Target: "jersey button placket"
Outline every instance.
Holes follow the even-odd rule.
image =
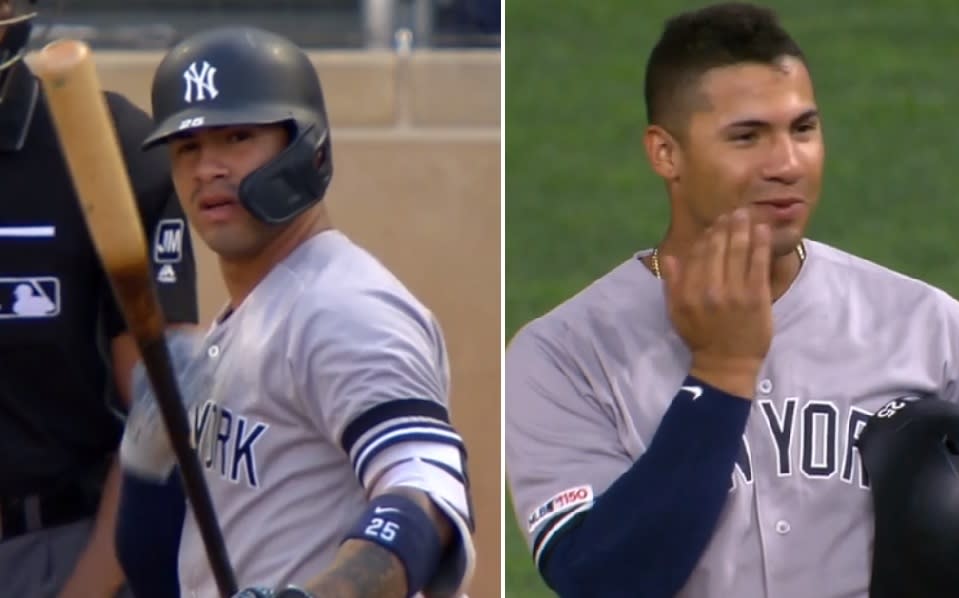
[[[777,501],[769,497],[783,490],[777,485],[778,479],[764,481],[756,480],[753,487],[756,492],[756,507],[758,519],[762,522],[762,529],[760,536],[762,557],[765,562],[764,566],[766,598],[778,596],[776,563],[784,554],[788,553],[788,548],[779,540],[785,540],[791,529],[790,524],[784,519],[778,517]],[[755,387],[756,399],[762,401],[770,401],[774,389],[774,385],[771,378],[765,372],[760,375]],[[776,458],[776,453],[772,452],[764,456],[755,453],[754,458]],[[759,485],[770,486],[766,491],[769,495],[759,492]],[[769,533],[770,529],[776,533]]]

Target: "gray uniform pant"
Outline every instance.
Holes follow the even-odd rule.
[[[93,523],[92,518],[71,524],[30,533],[0,542],[0,594],[5,597],[16,598],[55,598],[71,573],[80,554],[86,545]],[[116,598],[132,598],[132,593],[123,589]]]

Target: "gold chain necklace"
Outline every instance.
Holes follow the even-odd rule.
[[[660,280],[661,276],[658,254],[659,252],[658,247],[654,247],[651,256],[651,262],[652,270],[656,278]],[[806,252],[802,243],[800,242],[796,247],[796,252],[800,260],[800,265],[802,265],[806,258]]]

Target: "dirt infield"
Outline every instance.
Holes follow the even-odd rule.
[[[451,357],[453,419],[466,439],[477,520],[478,569],[470,593],[472,598],[500,597],[501,476],[500,471],[500,355],[501,351],[500,288],[500,53],[481,51],[416,53],[407,62],[389,54],[358,52],[312,53],[324,85],[333,126],[334,176],[327,199],[336,226],[373,252],[436,313],[445,331]],[[96,57],[104,87],[122,92],[148,111],[149,79],[160,55],[152,53],[102,53]],[[226,298],[213,255],[196,240],[201,289],[201,317],[206,324]]]

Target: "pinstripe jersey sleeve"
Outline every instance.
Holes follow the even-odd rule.
[[[511,340],[505,355],[505,411],[506,469],[516,516],[537,564],[559,534],[588,512],[597,496],[601,494],[632,464],[632,460],[623,448],[612,413],[603,407],[590,388],[585,364],[570,355],[566,348],[570,346],[567,330],[555,322],[540,320],[524,328]]]

